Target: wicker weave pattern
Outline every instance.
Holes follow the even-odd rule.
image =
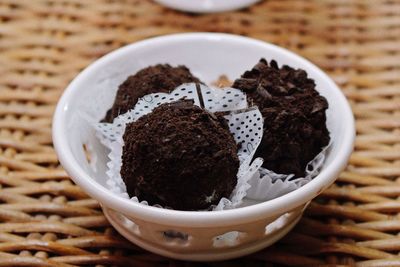
[[[97,1],[63,0],[0,0],[0,266],[78,266],[82,265],[103,266],[193,266],[197,265],[172,261],[146,252],[125,241],[112,230],[102,214],[96,201],[92,200],[78,187],[74,185],[59,165],[51,143],[51,116],[58,98],[69,81],[83,68],[96,58],[119,46],[152,36],[185,31],[217,31],[248,35],[284,46],[308,58],[327,71],[341,87],[351,102],[357,121],[356,149],[346,171],[342,173],[337,183],[311,204],[304,217],[296,229],[276,245],[259,253],[228,263],[211,263],[210,266],[270,266],[274,265],[313,266],[400,266],[400,239],[397,234],[400,229],[399,209],[400,205],[400,83],[400,0],[376,0],[312,0],[264,1],[248,9],[239,12],[211,15],[188,15],[165,9],[147,0],[101,0]]]

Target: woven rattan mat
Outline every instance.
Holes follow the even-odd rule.
[[[247,35],[284,46],[310,59],[329,73],[341,87],[351,103],[357,122],[356,149],[347,168],[334,185],[313,202],[295,230],[277,244],[259,253],[235,261],[206,264],[212,266],[334,266],[338,265],[363,266],[400,266],[400,216],[400,1],[392,0],[336,0],[292,1],[268,0],[239,12],[211,15],[190,15],[168,10],[146,0],[112,0],[92,1],[70,0],[0,0],[0,266],[193,266],[202,264],[173,261],[146,252],[123,240],[109,225],[100,211],[98,203],[90,198],[78,187],[74,185],[59,165],[51,141],[51,117],[58,98],[69,81],[83,68],[98,57],[122,45],[152,36],[185,31],[218,31]]]

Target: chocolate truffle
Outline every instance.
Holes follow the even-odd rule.
[[[220,115],[212,114],[193,104],[192,100],[180,100],[175,102],[163,104],[156,108],[150,113],[141,117],[136,122],[128,123],[123,137],[124,143],[122,159],[121,175],[126,185],[128,194],[147,201],[151,204],[157,204],[179,210],[195,210],[208,209],[212,204],[217,204],[222,197],[229,197],[237,182],[237,175],[239,164],[237,153],[237,146],[229,130],[226,120]]]
[[[286,65],[280,68],[273,59],[269,64],[265,59],[261,59],[250,71],[246,71],[239,79],[235,80],[233,87],[240,89],[247,93],[249,101],[258,106],[264,118],[264,125],[262,141],[256,152],[255,156],[264,158],[264,167],[277,173],[288,174],[293,174],[297,177],[304,176],[307,163],[313,159],[329,142],[330,138],[326,125],[326,116],[325,112],[328,107],[327,100],[315,90],[315,81],[309,78],[303,69],[294,69]]]
[[[158,65],[147,67],[128,77],[119,87],[112,107],[107,112],[105,118],[101,121],[111,123],[113,119],[121,114],[125,113],[136,105],[138,99],[148,94],[161,92],[162,93],[168,93],[183,83],[200,82],[199,79],[192,75],[189,69],[184,66],[173,67],[167,64],[158,64]]]

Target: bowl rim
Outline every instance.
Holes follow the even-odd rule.
[[[199,13],[217,13],[227,11],[231,11],[247,7],[262,0],[238,0],[234,1],[230,0],[210,0],[206,1],[202,0],[189,0],[191,1],[183,0],[154,0],[158,3],[167,7],[177,10],[186,12]]]
[[[353,149],[355,134],[355,125],[352,110],[344,95],[335,83],[323,71],[306,59],[286,49],[263,41],[236,35],[221,33],[180,33],[151,38],[130,44],[113,51],[96,60],[75,77],[65,90],[58,103],[54,115],[52,133],[54,147],[61,164],[76,184],[92,197],[97,200],[103,205],[127,215],[131,214],[145,221],[160,222],[164,224],[185,227],[189,226],[193,227],[224,226],[231,224],[241,224],[263,219],[283,214],[309,201],[333,183],[339,174],[345,167]],[[339,144],[339,155],[328,165],[310,182],[296,190],[274,199],[253,205],[230,210],[214,211],[186,211],[163,209],[155,207],[142,205],[116,195],[98,183],[85,172],[74,157],[65,137],[68,133],[65,128],[65,121],[69,102],[75,91],[80,90],[80,85],[90,73],[95,72],[110,60],[125,53],[130,53],[134,50],[149,45],[162,45],[166,43],[200,40],[220,40],[232,42],[240,42],[263,47],[274,53],[282,53],[295,59],[298,64],[312,70],[320,79],[324,79],[330,90],[334,90],[336,95],[336,103],[340,105],[344,115],[343,124],[344,134],[343,142]]]

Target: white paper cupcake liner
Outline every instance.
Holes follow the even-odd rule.
[[[319,174],[323,166],[327,152],[332,144],[329,144],[323,148],[319,154],[311,161],[307,165],[305,172],[305,177],[296,177],[292,174],[278,174],[272,171],[262,167],[257,172],[248,182],[250,187],[247,193],[246,197],[252,201],[261,202],[270,200],[284,195],[297,189],[306,184]]]
[[[240,161],[240,165],[237,176],[238,179],[237,184],[229,199],[223,198],[219,201],[218,205],[211,207],[214,210],[231,209],[240,205],[250,186],[247,182],[259,171],[261,159],[253,162],[252,161],[255,151],[261,141],[263,122],[261,112],[255,107],[249,108],[247,102],[245,94],[238,89],[228,88],[210,88],[204,85],[191,83],[192,84],[184,84],[178,87],[169,94],[161,93],[149,94],[140,99],[133,109],[121,115],[114,119],[113,123],[96,123],[97,134],[103,144],[110,149],[107,176],[108,176],[107,183],[111,191],[124,197],[129,198],[125,185],[120,174],[122,162],[123,136],[126,124],[135,121],[142,116],[151,112],[153,109],[162,104],[172,102],[184,98],[194,100],[194,104],[204,108],[210,112],[226,112],[225,118],[227,119],[230,130],[236,142],[241,145],[238,151],[238,157]],[[138,199],[134,197],[132,201],[138,202]],[[139,203],[147,205],[146,200]]]
[[[225,112],[230,131],[233,135],[236,143],[242,143],[238,152],[240,165],[237,176],[238,182],[229,199],[223,197],[216,206],[209,207],[213,210],[222,210],[235,208],[241,206],[246,197],[248,203],[258,203],[276,198],[295,190],[312,180],[318,174],[322,167],[330,144],[326,147],[308,164],[305,177],[294,178],[294,175],[277,174],[262,167],[263,159],[259,158],[253,159],[256,150],[261,141],[263,130],[263,118],[257,107],[248,107],[246,96],[242,91],[232,88],[214,88],[199,84],[190,83],[179,86],[170,93],[157,93],[147,95],[140,99],[133,109],[115,118],[113,123],[96,123],[95,126],[97,135],[100,140],[110,151],[108,156],[110,160],[107,164],[107,185],[112,192],[126,198],[129,198],[125,185],[120,174],[122,160],[123,136],[126,124],[135,121],[142,116],[149,113],[158,106],[164,103],[169,103],[184,98],[193,100],[194,104],[204,108],[210,112]],[[130,200],[145,205],[149,204],[144,200],[139,202],[135,196]],[[159,205],[153,205],[157,207],[164,208]]]

